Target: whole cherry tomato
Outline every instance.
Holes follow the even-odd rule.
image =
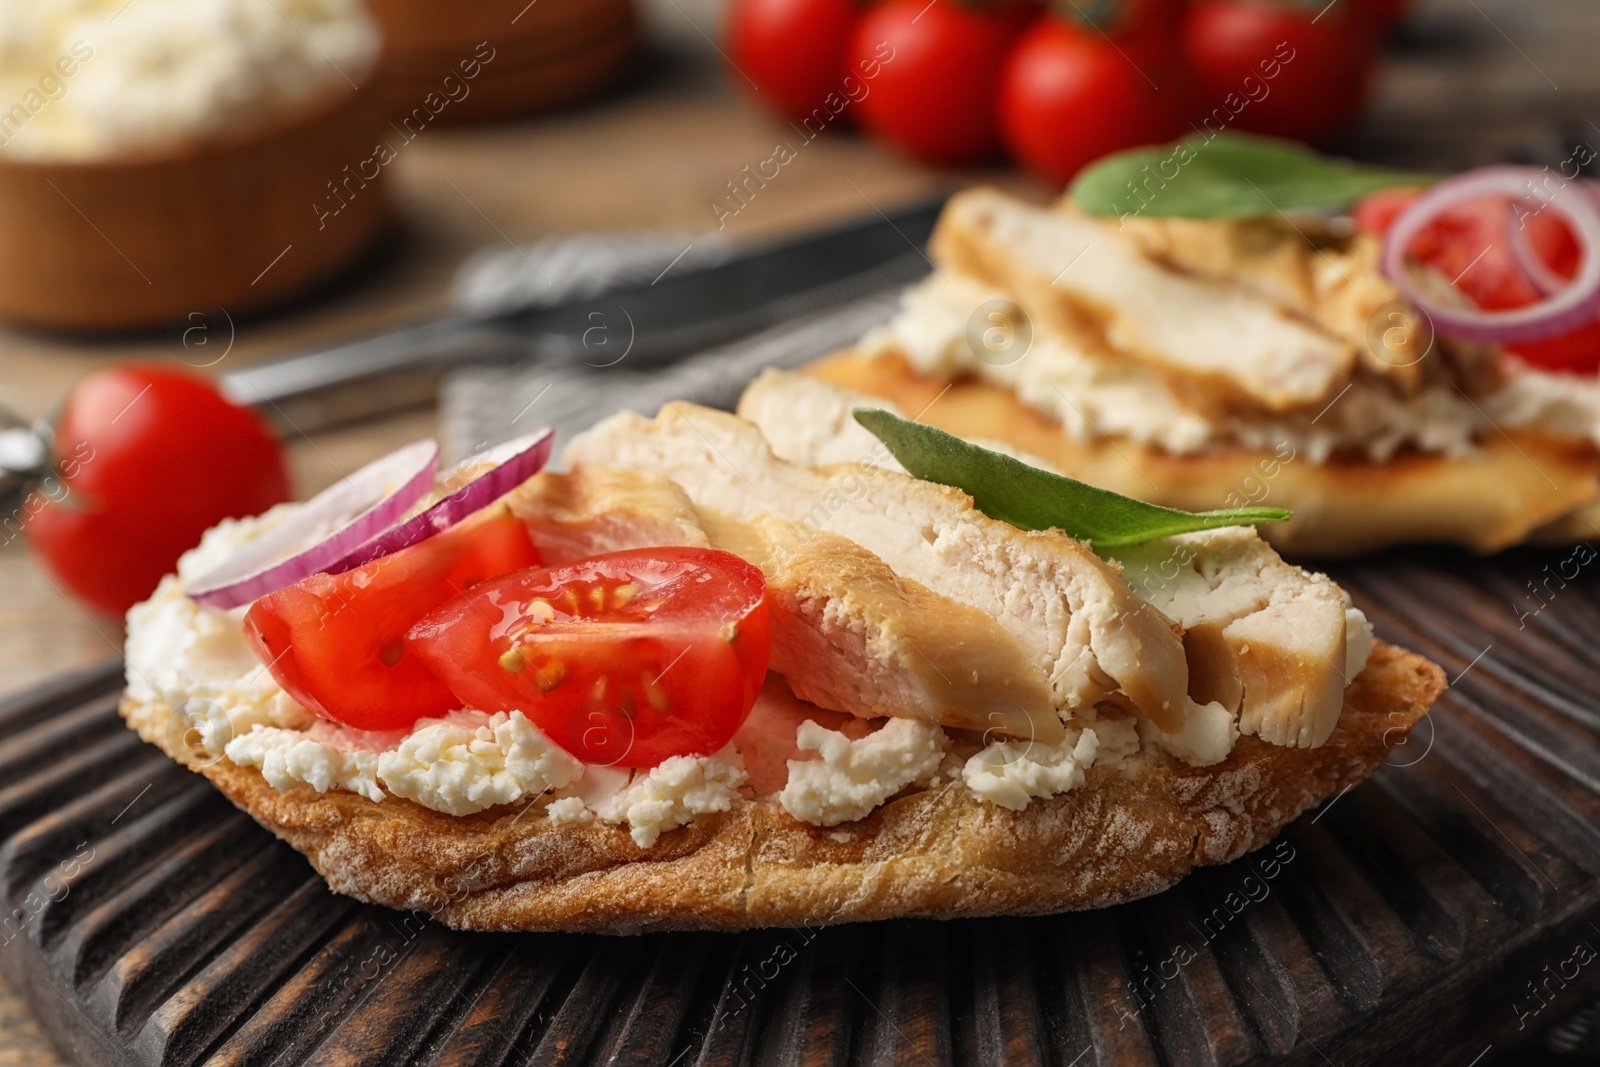
[[[849,69],[862,72],[864,94],[853,105],[860,125],[915,158],[939,164],[967,164],[982,160],[998,148],[994,93],[1003,61],[1028,12],[1023,8],[993,10],[962,6],[954,0],[888,0],[866,10],[852,32],[845,54]]]
[[[1174,138],[1183,131],[1175,103],[1179,97],[1170,77],[1164,93],[1146,79],[1148,74],[1108,37],[1059,18],[1047,16],[1036,21],[1020,38],[1002,70],[998,92],[1000,126],[1007,149],[1023,165],[1055,181],[1064,183],[1085,165],[1113,151]],[[1155,46],[1148,46],[1147,56],[1158,56]]]
[[[1279,0],[1200,0],[1192,5],[1182,30],[1182,51],[1192,71],[1205,112],[1193,119],[1210,129],[1227,128],[1317,142],[1338,133],[1352,122],[1363,104],[1376,53],[1376,38],[1369,21],[1355,12]]]
[[[154,591],[162,576],[172,571],[180,554],[197,544],[205,530],[225,518],[255,515],[289,498],[289,484],[281,446],[256,412],[228,401],[211,382],[186,373],[148,365],[124,365],[93,372],[74,386],[55,425],[55,470],[41,479],[33,495],[46,501],[22,526],[39,556],[70,592],[105,613],[119,615]]]
[[[799,121],[824,104],[829,93],[839,91],[843,82],[845,44],[857,11],[853,0],[734,0],[729,9],[725,37],[736,84],[748,86],[752,81],[760,99],[783,117]]]

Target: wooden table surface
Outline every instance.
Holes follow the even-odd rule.
[[[446,307],[453,271],[475,250],[562,232],[631,228],[692,234],[716,227],[710,203],[743,166],[763,160],[793,134],[729,90],[708,37],[716,38],[721,0],[649,0],[644,4],[653,55],[633,86],[555,116],[480,128],[427,130],[389,168],[399,215],[395,235],[383,251],[345,282],[289,310],[237,325],[233,346],[212,372],[436,312]],[[1580,0],[1426,0],[1392,48],[1369,116],[1346,146],[1353,154],[1416,165],[1459,166],[1511,157],[1557,164],[1584,138],[1600,146],[1600,65],[1592,58],[1600,39],[1600,4]],[[1002,171],[945,173],[910,164],[849,133],[810,142],[726,227],[737,238],[780,233],[898,203],[937,186],[988,179],[1043,196],[1045,189]],[[64,598],[18,540],[0,548],[0,694],[16,691],[66,669],[114,655],[121,649],[121,621],[95,617]],[[173,359],[183,352],[165,337],[87,340],[0,331],[0,403],[29,418],[46,417],[74,380],[94,367],[130,358]],[[432,411],[289,440],[296,490],[303,496],[402,442],[435,433]],[[60,1063],[20,1002],[0,982],[0,1067]]]

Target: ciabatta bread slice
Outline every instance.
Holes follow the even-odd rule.
[[[1325,744],[1315,749],[1284,748],[1245,736],[1221,764],[1201,769],[1152,751],[1136,769],[1093,766],[1080,788],[1014,812],[979,799],[959,784],[908,790],[860,821],[825,829],[796,821],[772,799],[736,799],[728,812],[702,815],[643,849],[624,827],[596,822],[560,825],[519,803],[454,817],[394,796],[377,803],[355,793],[301,786],[279,792],[254,768],[194,756],[166,704],[124,698],[122,714],[144,739],[204,776],[262,825],[304,854],[335,891],[400,910],[419,909],[452,927],[475,930],[584,931],[617,934],[656,930],[735,930],[772,926],[819,925],[896,918],[1041,914],[1114,905],[1161,892],[1199,866],[1226,863],[1270,842],[1292,818],[1369,777],[1426,712],[1445,685],[1437,665],[1380,641],[1366,670],[1348,690],[1339,723]]]

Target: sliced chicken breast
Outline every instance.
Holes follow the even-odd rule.
[[[1365,618],[1331,579],[1288,564],[1251,528],[1237,527],[1167,538],[1114,551],[1125,583],[1183,628],[1189,668],[1189,695],[1200,705],[1215,701],[1239,715],[1239,730],[1281,745],[1314,747],[1324,742],[1338,720],[1347,683],[1363,668],[1372,633]],[[848,416],[855,406],[884,406],[884,402],[801,375],[769,370],[747,388],[738,410],[760,428],[776,454],[798,465],[821,465],[838,453],[868,455],[876,438]],[[808,414],[807,427],[798,429],[784,415],[796,404]],[[816,433],[815,426],[837,427],[838,439],[826,442]]]
[[[1164,730],[1177,731],[1195,706],[1188,696],[1188,670],[1179,634],[1171,622],[1130,590],[1113,568],[1085,546],[1055,531],[1025,532],[977,512],[965,493],[881,469],[851,463],[818,470],[779,460],[756,425],[725,412],[674,401],[653,420],[623,412],[574,439],[565,453],[570,466],[610,464],[665,477],[678,484],[700,512],[716,512],[749,524],[767,515],[783,520],[799,540],[822,533],[848,539],[882,560],[897,574],[997,621],[1047,678],[1056,707],[1069,712],[1116,697]]]
[[[1151,259],[1139,244],[1111,224],[1069,212],[1031,206],[992,189],[979,188],[953,196],[942,215],[931,245],[937,263],[1008,292],[1035,321],[1087,348],[1140,361],[1165,375],[1175,390],[1184,390],[1219,408],[1259,407],[1275,412],[1312,408],[1327,401],[1347,383],[1358,359],[1356,347],[1244,286],[1185,273]]]
[[[761,567],[767,579],[772,621],[772,669],[785,677],[795,694],[820,706],[868,718],[917,717],[949,726],[1055,744],[1065,735],[1047,680],[1012,637],[986,614],[896,575],[880,558],[844,537],[812,532],[804,536],[770,515],[746,521],[696,507],[676,484],[663,478],[620,469],[581,465],[570,474],[544,473],[520,487],[512,496],[512,506],[552,564],[625,548],[666,545],[713,547],[733,552]]]

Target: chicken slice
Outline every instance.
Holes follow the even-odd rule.
[[[1193,274],[1250,288],[1283,307],[1314,319],[1333,335],[1354,346],[1365,369],[1410,393],[1424,384],[1425,358],[1434,339],[1425,332],[1392,329],[1407,319],[1378,314],[1389,304],[1401,301],[1401,294],[1379,271],[1381,240],[1366,233],[1340,234],[1311,220],[1248,219],[1131,218],[1122,220],[1122,230],[1152,258]],[[1461,358],[1477,355],[1475,349],[1455,345]],[[1376,346],[1368,338],[1375,321],[1381,338]]]
[[[1260,407],[1275,412],[1310,408],[1325,402],[1347,383],[1358,359],[1356,348],[1245,286],[1183,273],[1148,258],[1139,244],[1110,224],[1065,211],[1034,207],[991,189],[974,189],[952,197],[940,220],[931,245],[937,263],[1008,292],[1037,322],[1087,348],[1137,360],[1162,374],[1180,395],[1191,393],[1218,408]]]
[[[1133,589],[1183,626],[1190,667],[1190,693],[1198,701],[1216,701],[1239,712],[1239,730],[1275,744],[1296,747],[1320,747],[1338,723],[1347,684],[1347,600],[1342,590],[1329,578],[1288,564],[1250,527],[1234,527],[1173,537],[1112,550]]]
[[[1201,705],[1215,701],[1240,715],[1239,730],[1285,746],[1313,747],[1322,744],[1338,720],[1346,684],[1364,667],[1371,631],[1365,618],[1332,580],[1286,563],[1252,528],[1236,527],[1174,537],[1114,550],[1125,583],[1183,628],[1189,675],[1189,696]],[[884,406],[884,402],[802,375],[769,370],[745,389],[738,411],[761,429],[776,454],[793,463],[818,467],[838,453],[868,455],[876,439],[849,415],[855,406]],[[807,428],[793,425],[785,414],[797,405],[808,414]],[[836,427],[837,439],[824,441],[815,432],[815,426]]]
[[[828,533],[854,542],[889,565],[893,572],[998,622],[1048,680],[1055,705],[1066,712],[1087,708],[1115,695],[1166,731],[1177,730],[1194,706],[1187,694],[1187,665],[1178,633],[1172,623],[1131,591],[1114,569],[1084,545],[1055,531],[1026,532],[981,514],[960,491],[869,466],[847,464],[818,470],[779,460],[755,425],[734,415],[685,403],[669,403],[654,420],[622,412],[574,439],[565,453],[568,464],[614,464],[676,481],[701,512],[717,512],[748,524],[768,514],[784,521],[801,537]]]
[[[997,623],[979,610],[938,595],[919,584],[899,577],[877,557],[844,537],[798,530],[768,515],[747,522],[697,508],[672,481],[632,471],[583,465],[568,474],[546,472],[524,484],[512,495],[512,506],[551,564],[627,548],[668,545],[712,547],[734,552],[760,567],[767,579],[772,618],[772,670],[785,676],[796,695],[820,706],[868,718],[911,717],[982,732],[1056,743],[1065,734],[1044,674]]]

